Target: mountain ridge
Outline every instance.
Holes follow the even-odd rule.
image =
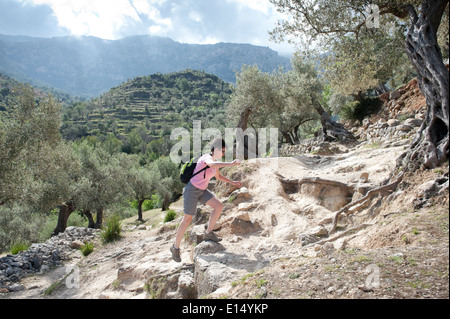
[[[184,44],[168,38],[151,36],[136,36],[128,37],[117,40],[106,40],[98,38],[82,36],[78,37],[72,36],[48,38],[39,38],[23,36],[14,36],[0,35],[0,71],[9,75],[20,75],[33,80],[46,83],[50,86],[78,96],[89,97],[94,97],[123,82],[135,77],[158,73],[166,73],[175,72],[187,69],[199,70],[216,75],[223,80],[231,83],[235,82],[235,71],[239,71],[244,64],[251,65],[256,64],[262,71],[270,72],[282,67],[288,70],[291,66],[289,58],[283,57],[268,47],[262,47],[249,44],[226,43],[208,44]]]

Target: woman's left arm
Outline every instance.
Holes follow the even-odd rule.
[[[242,187],[242,183],[237,181],[233,181],[224,176],[220,174],[219,170],[217,170],[215,175],[216,179],[224,182],[229,183],[236,186],[240,188]]]

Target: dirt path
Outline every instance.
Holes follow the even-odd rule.
[[[224,239],[217,251],[205,253],[195,260],[198,247],[187,240],[183,241],[182,252],[183,263],[174,263],[169,252],[181,214],[175,221],[161,225],[150,219],[145,225],[126,232],[119,242],[97,247],[91,255],[83,258],[78,251],[62,266],[43,275],[24,278],[21,283],[26,290],[3,295],[2,298],[141,298],[158,297],[162,289],[154,289],[156,281],[177,278],[179,286],[181,281],[179,274],[186,274],[185,278],[199,279],[191,268],[205,266],[205,273],[217,282],[203,284],[208,297],[250,298],[448,298],[448,200],[433,207],[414,210],[411,204],[416,195],[414,190],[405,190],[389,203],[379,201],[376,217],[369,210],[347,221],[348,227],[367,222],[371,225],[330,244],[317,247],[313,244],[303,247],[299,235],[321,229],[320,222],[332,216],[333,211],[328,210],[315,199],[304,194],[289,194],[279,179],[300,179],[314,177],[349,184],[358,184],[362,173],[368,173],[367,187],[372,187],[387,178],[395,165],[395,160],[405,149],[408,140],[403,145],[386,148],[374,148],[360,146],[340,155],[330,156],[303,155],[289,158],[265,159],[246,163],[236,171],[228,172],[241,176],[250,198],[233,200],[225,196],[221,198],[226,206],[219,222],[218,234]],[[71,264],[76,266],[76,272],[66,277]],[[418,179],[433,179],[434,173],[429,171],[429,176],[423,176]],[[56,283],[60,283],[49,293],[47,289]],[[180,202],[171,208],[180,211]],[[250,226],[259,230],[246,232]],[[174,289],[168,281],[164,287]],[[225,191],[218,186],[218,193]]]

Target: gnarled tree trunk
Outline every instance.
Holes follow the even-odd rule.
[[[426,117],[413,142],[407,152],[400,157],[397,162],[397,168],[404,167],[408,170],[413,170],[419,168],[435,168],[447,160],[449,155],[449,71],[443,62],[442,54],[437,41],[437,32],[445,9],[448,4],[449,0],[423,0],[420,17],[412,6],[407,7],[412,23],[407,35],[406,46],[407,53],[418,72],[418,80],[420,88],[426,99],[427,107]]]
[[[248,125],[248,121],[251,114],[253,110],[250,107],[246,107],[242,113],[241,113],[239,122],[237,126],[239,128],[240,128],[244,131],[247,129]]]
[[[52,234],[52,236],[56,236],[60,233],[64,232],[67,227],[67,222],[71,214],[75,211],[75,207],[74,203],[70,202],[65,204],[64,204],[59,207],[59,213],[57,225]]]
[[[318,101],[314,99],[314,106],[316,110],[319,114],[322,127],[321,138],[324,141],[330,141],[349,142],[356,141],[356,139],[352,133],[345,129],[343,125],[334,121],[330,116],[323,108]]]
[[[256,158],[256,155],[258,151],[256,149],[256,154],[249,150],[249,136],[245,134],[243,141],[241,139],[237,138],[236,139],[236,145],[235,143],[233,152],[235,157],[238,157],[238,150],[242,150],[243,148],[244,154],[244,159],[246,160],[250,158]],[[249,107],[247,107],[241,113],[239,122],[237,126],[238,129],[243,129],[241,130],[245,133],[248,127],[248,122],[249,118],[253,111],[253,108]],[[256,137],[256,141],[252,141],[256,146],[257,148],[257,135]]]
[[[146,199],[142,199],[138,201],[138,218],[137,220],[141,222],[144,222],[143,218],[143,214],[142,207],[145,200]]]
[[[101,208],[97,210],[96,218],[96,222],[94,228],[97,229],[101,229],[103,225],[103,208]]]
[[[95,228],[95,222],[91,212],[89,211],[91,210],[87,210],[82,213],[87,217],[88,221],[88,228]]]

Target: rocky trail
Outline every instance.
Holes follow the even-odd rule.
[[[135,298],[176,298],[180,299],[209,298],[268,298],[272,299],[325,298],[449,298],[448,175],[448,163],[436,170],[405,174],[395,190],[377,193],[357,207],[351,207],[337,218],[335,212],[364,197],[390,177],[398,158],[410,144],[418,125],[411,118],[393,121],[388,117],[379,117],[366,124],[366,128],[358,133],[361,141],[357,145],[347,146],[329,143],[282,148],[282,157],[251,160],[240,166],[224,170],[224,174],[243,182],[244,188],[236,190],[217,182],[213,189],[226,206],[217,226],[217,234],[224,239],[220,244],[202,241],[204,226],[209,216],[209,208],[200,205],[195,221],[189,229],[182,244],[182,264],[172,261],[169,249],[174,240],[176,229],[182,217],[182,202],[177,202],[170,207],[179,214],[174,221],[162,224],[163,213],[153,213],[144,224],[125,226],[122,240],[106,245],[97,244],[93,253],[84,258],[78,250],[68,248],[61,266],[52,266],[40,274],[27,276],[15,283],[15,290],[2,293],[0,298],[90,298],[98,299]],[[72,239],[63,236],[61,240],[69,247]]]

